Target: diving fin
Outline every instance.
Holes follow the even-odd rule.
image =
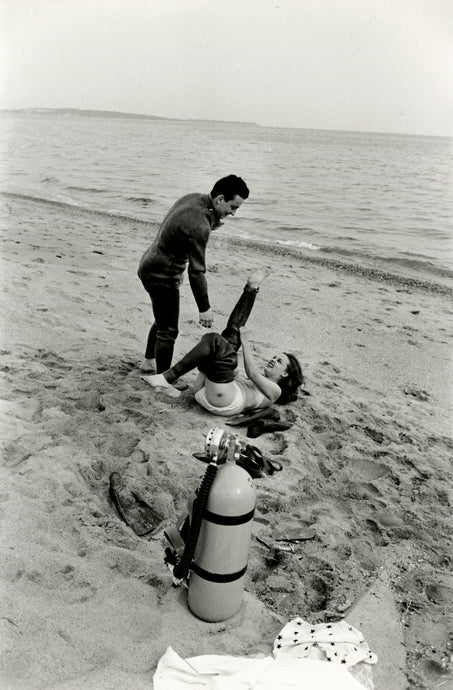
[[[284,431],[290,429],[292,426],[292,424],[288,423],[265,419],[259,419],[248,426],[247,433],[247,438],[256,438],[264,433],[269,433],[277,431]]]
[[[110,494],[120,516],[124,521],[138,536],[143,537],[150,534],[162,522],[163,518],[147,503],[136,493],[126,485],[121,475],[117,472],[113,472],[110,476]]]

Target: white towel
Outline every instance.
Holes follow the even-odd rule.
[[[161,658],[153,678],[154,690],[302,690],[365,690],[363,686],[343,666],[328,664],[324,661],[297,658],[282,655],[277,658],[270,656],[255,659],[251,658],[216,655],[204,655],[183,660],[170,646]]]

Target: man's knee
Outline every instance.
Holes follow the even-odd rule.
[[[174,327],[168,327],[164,328],[158,328],[157,339],[162,342],[175,342],[179,333],[178,328]]]

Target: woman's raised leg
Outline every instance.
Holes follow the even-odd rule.
[[[241,344],[239,328],[245,325],[252,311],[255,302],[256,296],[263,281],[272,271],[264,269],[258,269],[250,274],[242,293],[231,313],[226,326],[221,335],[231,344],[236,352],[239,350]]]

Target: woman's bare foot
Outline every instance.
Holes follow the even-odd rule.
[[[167,382],[163,375],[164,374],[155,374],[153,375],[141,376],[141,379],[147,383],[152,387],[157,390],[161,391],[170,397],[174,398],[178,398],[182,393],[173,386]]]
[[[252,271],[249,275],[247,281],[248,286],[253,289],[259,288],[262,283],[265,279],[272,271],[268,268],[262,268]]]
[[[156,363],[154,358],[144,358],[141,363],[140,362],[139,369],[144,372],[150,374],[156,372]]]

